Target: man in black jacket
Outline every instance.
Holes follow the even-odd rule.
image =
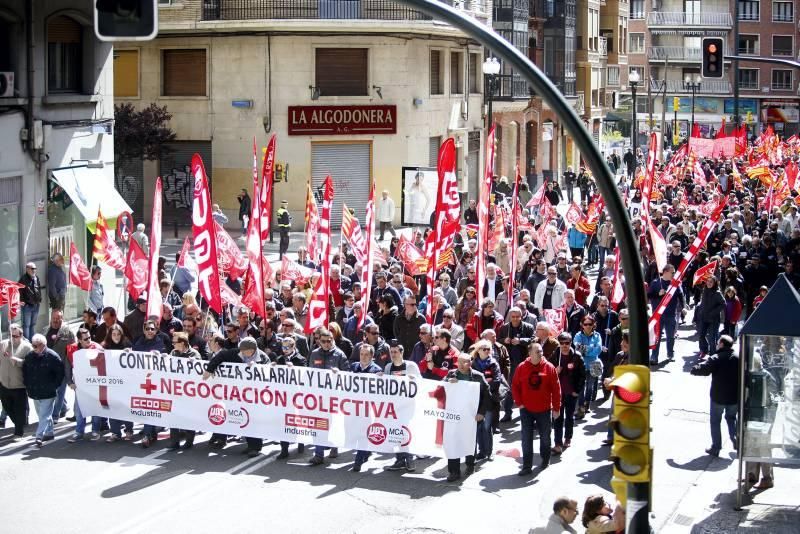
[[[507,349],[510,360],[510,368],[509,381],[513,376],[516,367],[528,356],[528,347],[534,339],[535,335],[534,327],[531,325],[522,321],[522,312],[519,307],[515,306],[509,309],[509,321],[504,324],[499,330],[497,338],[500,343]],[[504,400],[503,407],[505,414],[501,422],[508,422],[512,420],[513,402],[511,395],[507,395]]]
[[[36,273],[37,269],[35,263],[31,262],[26,264],[26,271],[18,282],[26,286],[20,289],[20,299],[22,308],[23,334],[26,339],[30,340],[34,336],[36,323],[42,298],[40,281]]]
[[[52,440],[54,436],[52,416],[58,389],[64,380],[65,374],[64,366],[58,354],[47,346],[47,339],[42,334],[35,334],[31,340],[32,350],[25,358],[23,365],[23,381],[28,395],[33,401],[39,420],[36,432],[36,447],[41,448],[44,441]]]
[[[563,332],[558,336],[559,348],[558,357],[553,356],[553,361],[557,362],[556,369],[560,381],[562,399],[559,417],[553,420],[553,425],[555,445],[552,449],[552,454],[560,455],[564,449],[570,447],[573,434],[574,418],[576,405],[579,393],[583,390],[585,384],[586,376],[582,355],[572,347],[572,336],[567,332]]]
[[[480,387],[478,409],[475,418],[478,422],[482,421],[490,403],[489,388],[488,384],[482,372],[470,368],[472,363],[469,354],[465,353],[461,353],[458,357],[456,369],[450,369],[444,379],[452,383],[456,383],[461,380],[478,382]],[[448,473],[447,482],[454,482],[461,479],[460,458],[448,459]],[[475,471],[475,455],[466,455],[466,468],[465,475],[469,476]]]
[[[701,376],[711,376],[710,397],[710,425],[712,446],[704,451],[711,456],[718,456],[722,446],[721,429],[721,421],[724,414],[733,448],[738,451],[737,432],[737,418],[739,387],[739,358],[733,351],[733,340],[730,336],[721,335],[717,344],[716,353],[705,361],[694,366],[690,371],[692,375]]]

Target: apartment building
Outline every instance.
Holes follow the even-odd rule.
[[[173,115],[171,126],[179,139],[159,161],[130,165],[124,172],[127,182],[143,184],[138,204],[147,212],[156,175],[164,180],[165,224],[185,224],[191,204],[192,179],[186,168],[194,152],[202,154],[210,177],[213,198],[235,222],[238,212],[237,193],[252,184],[252,137],[264,146],[269,134],[277,134],[277,166],[276,199],[287,199],[296,230],[303,227],[307,182],[317,188],[329,173],[333,177],[336,193],[332,215],[336,226],[345,202],[362,222],[370,186],[374,183],[378,192],[386,188],[397,203],[396,222],[404,220],[403,208],[415,174],[404,172],[403,168],[435,168],[439,146],[446,137],[456,138],[460,189],[465,196],[474,196],[483,164],[484,140],[482,48],[463,33],[393,0],[183,0],[160,5],[159,35],[154,41],[124,43],[115,47],[116,74],[114,90],[117,100],[144,107],[153,102],[166,106]],[[451,3],[486,24],[490,24],[491,3],[476,0]]]

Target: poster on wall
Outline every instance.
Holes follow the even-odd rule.
[[[431,216],[435,208],[438,183],[438,174],[436,168],[426,167],[402,167],[402,225],[429,226]]]

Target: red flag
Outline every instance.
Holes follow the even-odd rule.
[[[566,320],[566,311],[561,307],[560,309],[548,309],[542,310],[544,321],[550,324],[551,336],[556,337],[564,331]]]
[[[545,193],[546,187],[545,189],[546,182],[544,182],[533,196],[526,206],[528,208],[537,206],[542,204],[545,198]]]
[[[70,283],[86,291],[90,291],[92,283],[90,272],[82,260],[74,242],[70,242],[70,256],[69,273]]]
[[[655,172],[656,156],[658,148],[658,140],[656,134],[651,134],[648,146],[648,154],[646,164],[646,172],[644,181],[641,188],[642,202],[642,216],[647,222],[650,218],[649,208],[651,197],[651,193],[655,179]]]
[[[341,230],[343,238],[350,244],[353,253],[356,259],[356,261],[364,265],[367,251],[367,245],[364,234],[362,232],[358,219],[354,217],[347,205],[343,203],[342,223]]]
[[[21,306],[20,301],[19,289],[25,286],[21,284],[5,279],[0,279],[0,306],[7,304],[9,305],[9,315],[11,319],[15,318],[18,314]]]
[[[515,167],[515,182],[512,196],[511,219],[511,240],[510,263],[510,274],[508,292],[509,302],[513,302],[514,286],[517,264],[518,232],[518,218],[517,213],[519,210],[519,202],[518,197],[519,185],[521,181],[521,177],[518,163]]]
[[[221,273],[229,273],[232,278],[239,278],[245,274],[248,267],[247,260],[240,250],[236,242],[220,224],[213,220],[213,224],[216,232],[216,240],[217,258]]]
[[[703,283],[714,274],[716,270],[719,262],[715,260],[697,269],[693,277],[693,286],[697,286],[698,284]]]
[[[580,221],[583,215],[579,206],[577,203],[573,202],[568,209],[564,216],[565,220],[568,224],[573,226],[579,221]]]
[[[486,253],[489,237],[489,206],[491,194],[491,183],[493,174],[495,150],[495,127],[492,126],[487,137],[486,146],[486,161],[483,178],[479,185],[478,200],[478,228],[477,245],[475,262],[477,303],[479,307],[482,301],[482,290],[485,278]]]
[[[234,292],[223,280],[219,279],[218,283],[220,287],[220,298],[222,303],[226,306],[232,306],[235,308],[241,307],[242,304],[241,297]]]
[[[260,197],[261,217],[260,221],[261,235],[261,241],[267,240],[270,230],[273,195],[275,152],[276,154],[276,134],[273,133],[268,142],[263,162],[261,184],[260,189]]]
[[[663,270],[667,263],[667,257],[668,251],[664,236],[662,236],[660,232],[652,221],[648,217],[649,233],[653,251],[659,272]]]
[[[159,287],[160,280],[158,278],[158,261],[161,241],[162,219],[162,182],[159,176],[156,181],[154,193],[152,220],[151,228],[148,283],[147,308],[146,317],[157,317],[157,321],[161,320],[163,308],[162,306],[163,300]]]
[[[281,277],[281,281],[294,281],[298,285],[302,285],[309,281],[315,272],[314,270],[301,265],[292,260],[288,259],[287,255],[282,256]]]
[[[275,273],[270,263],[267,258],[262,256],[262,265],[264,285],[265,289],[267,288],[271,288],[275,279]]]
[[[124,273],[127,280],[126,289],[133,300],[138,299],[140,294],[144,293],[147,287],[148,275],[148,259],[136,240],[130,240],[128,252],[127,262]]]
[[[795,188],[796,182],[800,169],[797,163],[791,160],[785,167],[785,172],[789,189],[794,190]]]
[[[691,137],[696,138],[700,138],[701,136],[700,128],[699,123],[695,123],[693,126],[692,130]]]
[[[244,282],[242,302],[263,319],[266,315],[264,296],[264,284],[262,262],[263,257],[261,231],[261,196],[259,191],[258,176],[255,164],[256,160],[256,145],[254,137],[253,147],[254,153],[253,186],[253,201],[250,222],[247,235],[246,250],[248,265]]]
[[[723,116],[721,125],[715,136],[715,139],[722,139],[727,137],[727,135],[725,131],[725,119]]]
[[[197,271],[197,265],[193,258],[191,254],[191,246],[189,236],[186,236],[183,244],[177,264],[177,266],[189,269],[195,272]]]
[[[217,232],[211,213],[211,199],[206,172],[200,155],[194,154],[192,158],[191,167],[195,182],[193,202],[193,213],[192,217],[195,258],[198,264],[198,278],[200,295],[207,301],[210,308],[218,313],[222,313],[222,303],[218,263],[217,238]]]
[[[118,270],[124,270],[124,260],[123,255],[113,238],[106,221],[100,209],[98,209],[98,215],[96,224],[94,244],[93,245],[93,257]]]
[[[310,182],[307,185],[307,195],[305,219],[306,225],[305,233],[306,241],[306,246],[309,258],[315,265],[319,265],[319,252],[317,244],[320,224],[319,221],[319,215],[315,197],[312,190]]]
[[[619,251],[619,247],[616,247],[614,252],[615,258],[614,274],[612,284],[612,291],[611,304],[613,309],[617,310],[619,304],[623,301],[625,292],[622,283],[620,273],[620,264],[621,260]]]
[[[315,286],[309,306],[308,318],[305,327],[305,332],[309,334],[319,327],[326,327],[328,323],[329,295],[330,278],[329,280],[330,264],[331,234],[330,224],[331,218],[331,209],[334,196],[333,179],[328,175],[324,183],[323,201],[321,210],[319,239],[320,245],[320,275]]]
[[[362,263],[363,266],[361,278],[362,292],[362,313],[359,319],[359,328],[363,326],[365,320],[367,315],[367,311],[370,300],[371,284],[373,276],[374,264],[373,260],[375,249],[374,231],[375,221],[374,199],[375,195],[375,185],[373,181],[366,209],[365,219],[366,227],[366,242],[363,253],[365,265]],[[358,226],[356,221],[356,227]]]
[[[399,238],[399,242],[396,249],[396,257],[402,261],[411,276],[424,275],[427,270],[427,259],[423,257],[422,252],[407,238],[401,234]]]

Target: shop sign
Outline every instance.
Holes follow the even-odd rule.
[[[346,135],[369,134],[395,134],[397,130],[397,117],[395,105],[376,105],[372,106],[288,106],[288,135]]]

